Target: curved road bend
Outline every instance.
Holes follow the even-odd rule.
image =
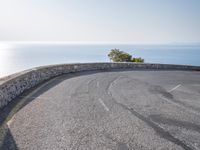
[[[11,149],[34,150],[38,149],[45,150],[58,150],[62,149],[71,150],[154,150],[164,150],[168,149],[175,150],[196,150],[200,149],[200,72],[191,71],[147,71],[143,70],[133,71],[122,71],[102,72],[92,72],[76,73],[55,78],[39,86],[32,91],[20,97],[20,102],[27,102],[7,123],[6,133],[1,140],[1,149]]]

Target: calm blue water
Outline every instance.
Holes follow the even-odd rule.
[[[95,44],[97,45],[91,44],[92,45],[86,44],[33,44],[29,43],[19,44],[10,44],[0,43],[0,77],[15,73],[23,70],[38,66],[53,64],[67,63],[82,62],[109,62],[107,55],[110,49],[114,48],[118,48],[131,54],[135,57],[141,57],[145,59],[145,62],[152,63],[160,63],[179,64],[200,65],[200,45],[190,45],[186,46],[176,45],[116,45],[112,44],[108,45],[104,44]]]

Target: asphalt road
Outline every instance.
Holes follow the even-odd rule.
[[[183,149],[190,150],[196,150],[200,149],[200,72],[190,71],[151,71],[147,70],[129,71],[124,71],[103,72],[87,72],[70,74],[55,78],[39,86],[33,90],[21,96],[19,102],[24,103],[23,107],[16,111],[12,118],[7,122],[6,134],[1,142],[1,149],[40,150],[58,150],[62,149],[71,150],[163,150],[179,150]]]

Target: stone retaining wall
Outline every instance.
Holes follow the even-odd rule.
[[[67,64],[55,65],[40,67],[35,68],[15,74],[1,80],[0,87],[0,108],[6,106],[9,102],[13,100],[22,93],[27,90],[46,80],[64,74],[74,72],[84,71],[95,70],[101,70],[122,69],[157,69],[184,70],[189,70],[200,71],[200,66],[194,66],[178,65],[162,64],[158,64],[136,63],[81,63],[79,64]]]

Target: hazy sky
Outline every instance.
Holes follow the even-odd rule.
[[[119,42],[142,43],[152,43],[193,42],[200,42],[200,0],[0,0],[0,41],[94,41]]]

